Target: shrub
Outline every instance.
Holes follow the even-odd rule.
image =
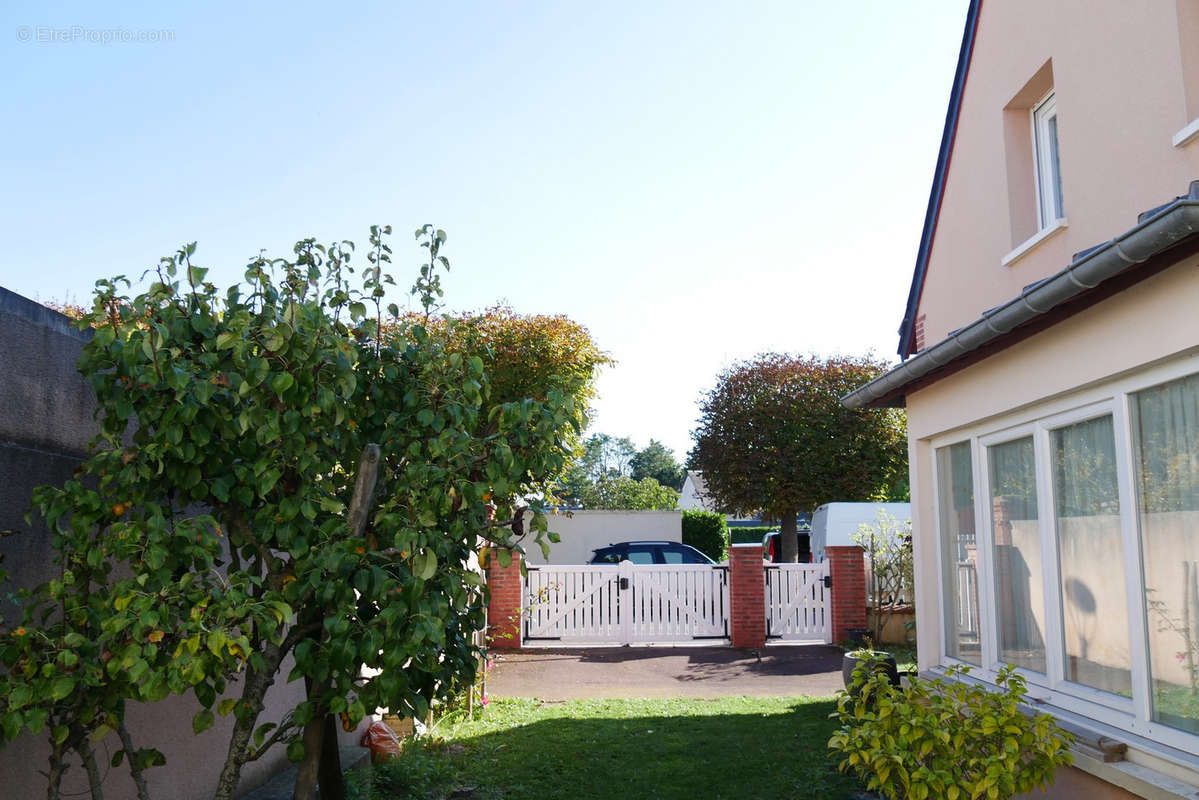
[[[1068,749],[1074,737],[1058,728],[1052,716],[1042,713],[1024,714],[1019,707],[1026,693],[1024,679],[1008,665],[999,671],[996,690],[954,679],[969,672],[969,667],[950,667],[948,681],[912,679],[907,689],[892,686],[888,677],[875,669],[873,662],[864,661],[855,668],[851,694],[841,695],[834,717],[843,725],[830,739],[828,748],[844,756],[838,767],[844,772],[855,772],[871,789],[892,800],[923,800],[927,798],[1000,800],[1052,783],[1056,769],[1073,761]]]
[[[894,612],[897,599],[905,594],[911,597],[911,589],[914,585],[913,568],[912,525],[910,519],[901,520],[881,509],[874,524],[864,523],[850,535],[851,540],[863,548],[870,577],[868,588],[868,606],[873,615],[872,638],[877,642],[882,642],[882,633]]]
[[[780,529],[778,525],[763,525],[761,526],[737,526],[729,529],[729,537],[731,543],[762,543],[767,535],[772,532],[776,532]]]
[[[728,544],[729,533],[725,517],[718,513],[699,510],[684,510],[682,514],[682,542],[694,547],[715,560],[723,560]]]

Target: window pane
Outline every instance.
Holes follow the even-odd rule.
[[[1133,422],[1138,472],[1138,504],[1147,612],[1150,663],[1153,688],[1153,719],[1168,725],[1199,733],[1199,376],[1192,376],[1135,394]]]
[[[1047,150],[1049,157],[1049,171],[1048,182],[1052,189],[1050,198],[1053,212],[1052,220],[1057,220],[1064,216],[1058,143],[1057,117],[1055,112],[1047,121]]]
[[[969,442],[963,442],[937,450],[939,516],[943,575],[946,655],[981,666],[979,615],[972,459]]]
[[[1131,697],[1129,639],[1118,486],[1112,417],[1108,416],[1052,431],[1054,488],[1057,517],[1055,521],[1060,564],[1066,680]]]
[[[644,549],[630,548],[627,553],[626,559],[635,564],[654,564],[654,555],[652,551],[648,549]]]
[[[988,448],[991,491],[999,655],[1000,661],[1045,673],[1044,608],[1041,550],[1038,517],[1033,439],[1029,437]]]

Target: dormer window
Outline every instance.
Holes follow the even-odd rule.
[[[1058,141],[1058,128],[1055,95],[1052,91],[1034,107],[1031,113],[1032,125],[1039,228],[1045,230],[1064,217]]]

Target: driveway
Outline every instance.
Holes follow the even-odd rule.
[[[637,647],[543,650],[527,650],[516,652],[490,651],[496,662],[487,682],[487,694],[497,697],[536,697],[549,702],[580,698],[653,697],[791,696],[795,695],[830,696],[843,687],[841,668],[842,650],[826,645],[764,647],[757,658],[752,652],[725,647]]]

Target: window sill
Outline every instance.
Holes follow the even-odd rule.
[[[1059,231],[1069,226],[1066,218],[1062,217],[1047,226],[1019,245],[1001,259],[1001,266],[1008,266],[1022,258],[1022,257]]]
[[[1196,118],[1174,135],[1172,141],[1174,147],[1180,148],[1185,146],[1193,141],[1199,140],[1199,118]]]

